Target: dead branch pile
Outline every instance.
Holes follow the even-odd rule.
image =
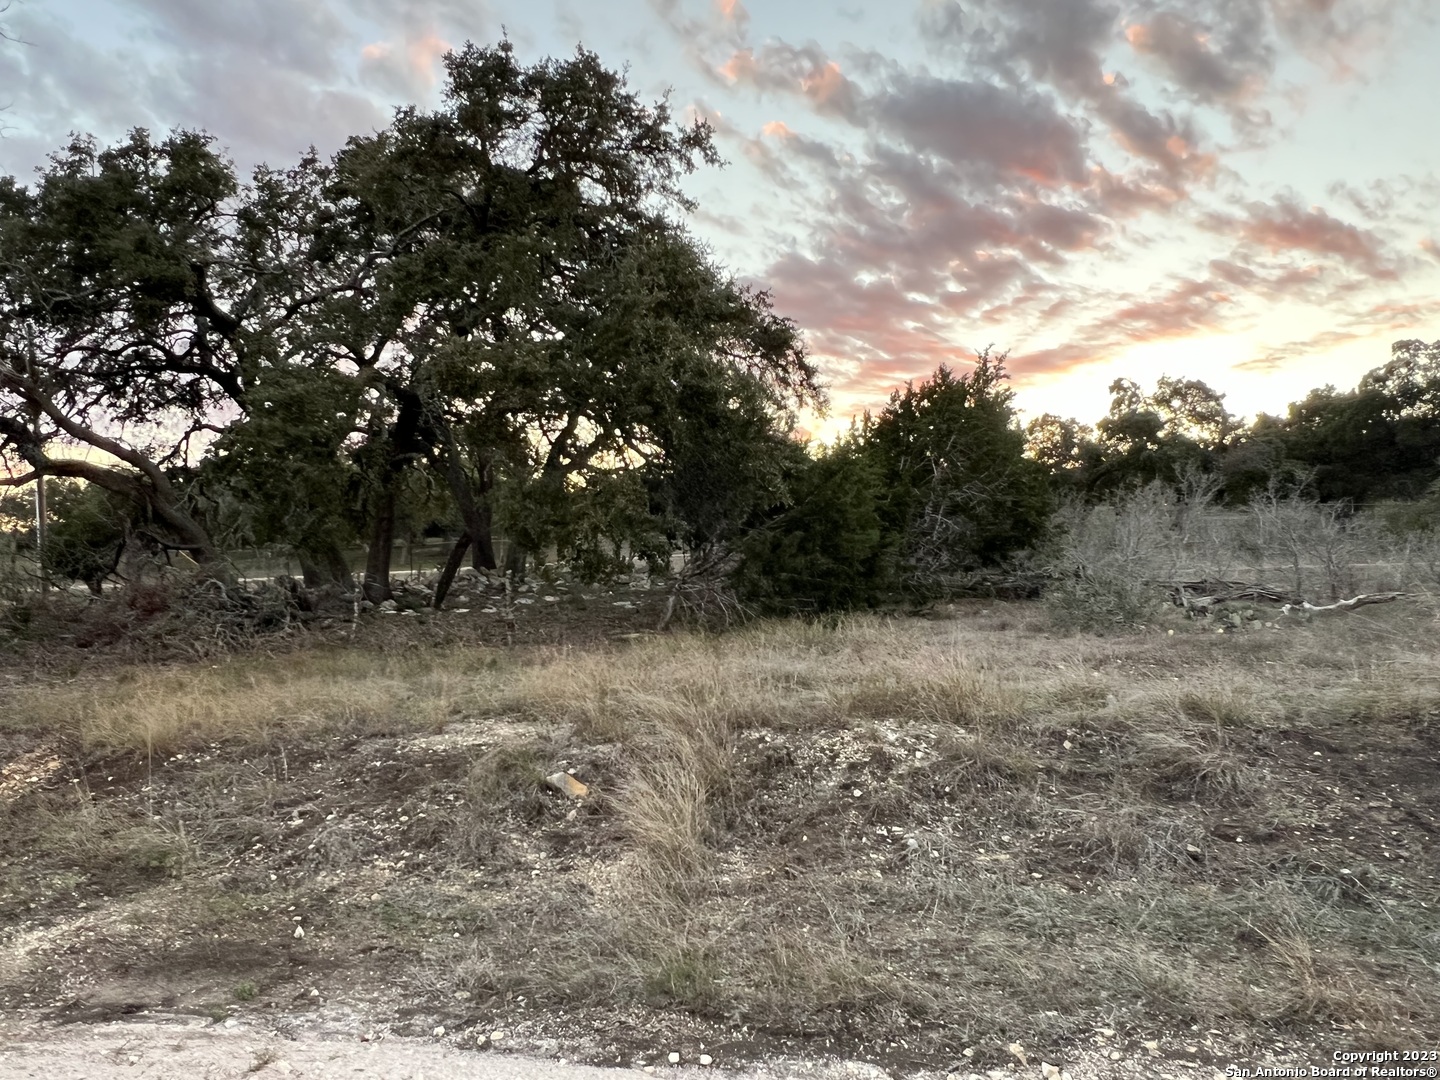
[[[1304,599],[1268,585],[1217,579],[1157,582],[1156,584],[1168,591],[1174,603],[1192,614],[1205,615],[1219,604],[1241,602],[1293,605],[1304,603]]]
[[[1315,605],[1292,593],[1263,584],[1213,579],[1155,582],[1170,593],[1172,601],[1193,616],[1202,617],[1212,614],[1222,604],[1251,603],[1271,604],[1280,606],[1280,615],[1351,611],[1364,606],[1404,599],[1410,594],[1399,592],[1366,594],[1324,605]]]
[[[665,630],[678,614],[683,621],[704,624],[716,622],[726,626],[744,621],[753,613],[739,600],[730,584],[731,578],[741,559],[732,552],[717,550],[692,557],[673,579],[669,587],[665,610],[656,631]]]

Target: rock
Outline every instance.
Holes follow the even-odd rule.
[[[443,1037],[447,1031],[443,1025],[439,1025],[434,1028],[432,1033],[434,1037]]]
[[[708,1054],[701,1054],[698,1059],[700,1066],[710,1066],[713,1062],[712,1056]]]
[[[534,603],[533,598],[525,597],[519,597],[514,602],[519,605],[529,605]]]
[[[297,925],[294,930],[293,935],[294,939],[303,939],[305,936],[305,932],[302,926]]]
[[[490,1042],[497,1043],[506,1039],[508,1032],[502,1029],[490,1032],[488,1037]]]
[[[1044,1080],[1060,1080],[1062,1074],[1061,1069],[1047,1062],[1042,1061],[1041,1066],[1041,1070]]]
[[[546,783],[553,788],[570,797],[581,798],[588,794],[588,786],[577,780],[566,772],[558,772],[546,777]]]
[[[378,606],[380,611],[385,612],[394,612],[398,610],[398,605],[396,601],[392,599],[388,599],[381,602]]]
[[[1007,1048],[1008,1052],[1019,1061],[1022,1066],[1028,1066],[1027,1054],[1022,1045],[1018,1043],[1011,1043]]]
[[[666,1060],[672,1065],[677,1065],[680,1061],[680,1054],[677,1052],[670,1052]]]

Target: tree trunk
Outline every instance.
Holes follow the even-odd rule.
[[[438,579],[432,604],[435,610],[440,610],[467,551],[471,545],[472,539],[468,532],[462,532],[452,549]]]
[[[307,588],[319,588],[326,585],[337,584],[348,587],[351,583],[351,575],[348,563],[338,544],[331,540],[323,540],[318,543],[295,547],[295,554],[301,566],[303,581]]]
[[[460,512],[465,530],[473,547],[473,567],[478,570],[491,570],[497,568],[492,539],[492,512],[488,497],[491,486],[491,477],[488,465],[482,458],[479,462],[479,499],[466,474],[457,448],[452,442],[446,449],[445,472],[447,484]]]
[[[311,553],[304,549],[296,548],[294,553],[300,564],[303,584],[306,588],[313,589],[319,588],[324,582],[324,576],[319,566],[315,561]]]
[[[396,514],[396,491],[393,483],[387,483],[377,501],[373,517],[363,588],[365,599],[377,604],[394,598],[390,582]]]

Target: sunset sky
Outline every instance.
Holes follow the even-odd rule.
[[[1021,409],[1096,420],[1107,407],[1109,381],[1124,374],[1148,386],[1161,374],[1206,379],[1237,412],[1273,411],[1327,381],[1345,387],[1387,358],[1393,339],[1440,337],[1440,5],[1420,0],[900,0],[829,5],[780,0],[354,0],[16,0],[3,22],[23,44],[0,45],[0,105],[6,105],[0,171],[25,176],[74,129],[114,140],[131,127],[205,127],[242,166],[292,161],[309,143],[332,152],[348,134],[382,127],[398,103],[436,104],[446,47],[510,35],[523,62],[590,48],[649,99],[671,88],[675,107],[711,119],[728,167],[699,173],[689,187],[702,204],[692,228],[736,274],[773,288],[778,309],[799,322],[833,386],[835,424],[896,386],[990,343],[1009,352]]]

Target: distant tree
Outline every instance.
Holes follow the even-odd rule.
[[[736,547],[743,557],[735,581],[742,597],[766,610],[828,612],[872,605],[892,586],[893,553],[888,546],[880,511],[883,483],[878,465],[854,434],[812,458],[795,448],[787,457],[784,497],[741,538]]]
[[[83,582],[93,594],[100,595],[104,583],[116,575],[125,546],[137,528],[144,528],[144,507],[132,500],[105,488],[72,480],[61,480],[50,484],[47,494],[50,521],[47,528],[44,556],[44,573],[53,580]]]
[[[1349,500],[1359,504],[1385,499],[1412,499],[1421,496],[1440,476],[1440,344],[1409,340],[1394,343],[1391,362],[1366,374],[1354,390],[1341,392],[1330,386],[1312,391],[1305,399],[1292,405],[1284,421],[1268,424],[1288,464],[1313,473],[1314,492],[1323,500]]]
[[[1244,425],[1224,407],[1224,397],[1201,381],[1162,377],[1153,392],[1146,395],[1134,381],[1122,378],[1111,384],[1112,401],[1108,414],[1095,425],[1098,438],[1087,457],[1083,473],[1084,485],[1090,495],[1104,495],[1157,482],[1179,486],[1183,477],[1194,477],[1201,473],[1220,474],[1222,460],[1238,441]]]
[[[867,416],[862,436],[865,453],[878,469],[884,494],[879,511],[888,536],[893,537],[905,567],[905,578],[914,588],[928,588],[949,576],[989,566],[1039,542],[1045,535],[1053,503],[1044,466],[1025,454],[1026,442],[1015,416],[1003,356],[985,351],[979,354],[973,371],[959,376],[943,364],[928,381],[894,392],[879,416]]]

